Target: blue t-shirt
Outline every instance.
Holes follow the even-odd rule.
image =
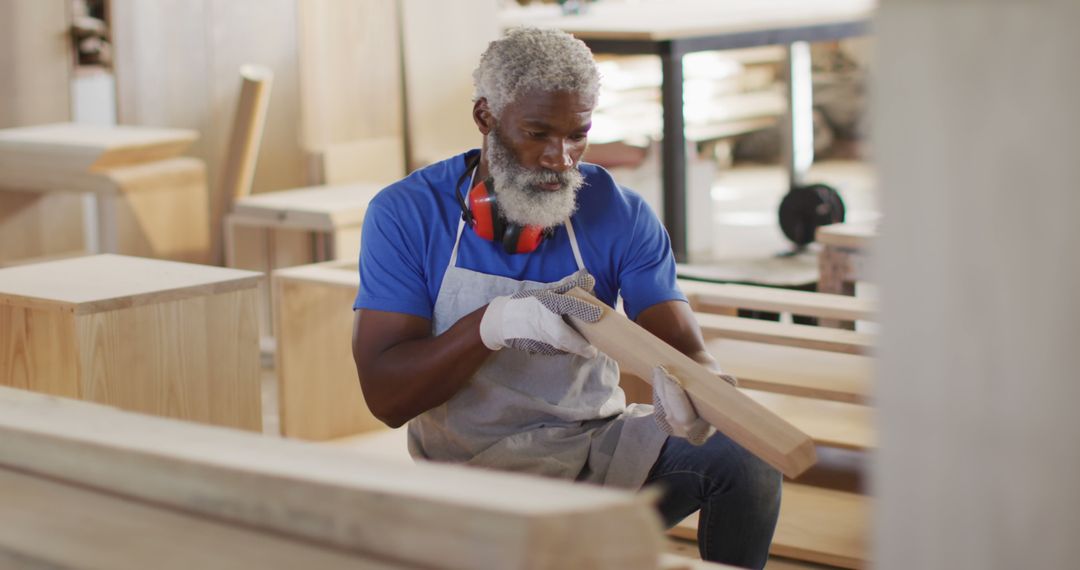
[[[353,308],[405,313],[431,320],[434,305],[451,254],[461,214],[454,187],[465,171],[467,158],[480,151],[474,150],[417,170],[378,193],[369,205],[364,218],[359,264],[360,288]],[[668,235],[655,215],[639,195],[618,186],[609,173],[599,166],[583,163],[579,167],[586,180],[577,197],[578,208],[571,219],[586,269],[596,278],[596,296],[611,307],[621,294],[624,310],[631,319],[654,304],[671,300],[687,300],[676,286],[676,268]],[[508,254],[498,245],[482,238],[466,227],[461,236],[457,264],[463,268],[514,279],[542,282],[554,282],[578,270],[566,229],[560,225],[535,251],[527,254]]]

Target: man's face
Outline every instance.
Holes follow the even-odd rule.
[[[501,210],[507,219],[518,224],[545,227],[555,226],[571,215],[576,207],[576,193],[583,183],[583,177],[578,169],[578,163],[587,146],[587,134],[591,124],[591,116],[595,100],[577,93],[557,92],[530,92],[519,95],[516,100],[504,107],[494,127],[487,135],[485,152]]]

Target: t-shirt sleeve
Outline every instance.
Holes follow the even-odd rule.
[[[369,309],[410,314],[428,319],[432,318],[432,302],[427,288],[423,261],[423,247],[419,242],[422,231],[411,230],[403,225],[406,221],[399,216],[385,202],[375,198],[367,209],[362,229],[361,248],[359,259],[360,285],[353,309]]]
[[[619,267],[620,294],[625,312],[631,320],[635,320],[640,312],[658,303],[673,300],[687,301],[685,295],[679,290],[676,280],[676,266],[668,234],[652,210],[642,202],[638,202],[632,232],[626,242],[627,248]]]

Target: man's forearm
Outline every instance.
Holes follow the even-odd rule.
[[[399,427],[416,416],[449,400],[464,386],[492,352],[482,343],[479,333],[479,324],[485,310],[485,306],[464,317],[439,336],[403,341],[384,350],[359,372],[365,397],[374,415],[392,427]]]

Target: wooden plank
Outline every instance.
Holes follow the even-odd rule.
[[[407,427],[375,430],[344,437],[328,440],[322,443],[365,455],[407,464],[414,464],[413,460],[407,449]]]
[[[695,313],[705,339],[724,338],[751,341],[850,354],[869,354],[876,342],[876,335],[872,333],[785,323],[704,313]]]
[[[870,552],[867,538],[869,533],[871,501],[868,497],[853,493],[803,485],[784,481],[780,516],[769,554],[845,568],[863,568],[868,565]],[[693,540],[697,539],[698,513],[694,513],[668,532],[673,536]]]
[[[877,442],[874,427],[874,414],[872,409],[863,405],[815,399],[747,389],[743,389],[743,393],[809,435],[817,445],[856,450],[875,449]]]
[[[165,301],[226,292],[252,287],[261,276],[253,272],[192,264],[108,254],[103,254],[0,269],[0,304],[36,307],[86,314]]]
[[[648,381],[652,379],[652,370],[659,365],[665,366],[670,373],[679,378],[695,407],[704,419],[749,451],[790,477],[796,476],[815,462],[814,446],[809,437],[746,396],[686,356],[582,290],[574,289],[568,294],[597,303],[605,313],[599,322],[591,323],[571,318],[578,330],[595,346],[617,361],[622,369]]]
[[[275,332],[277,341],[276,358],[282,435],[304,439],[325,440],[375,430],[383,430],[387,427],[371,414],[363,396],[349,344],[353,325],[353,312],[351,308],[357,292],[359,277],[355,270],[336,269],[319,265],[279,270],[273,273]],[[322,279],[316,276],[317,271],[329,275]],[[298,272],[302,277],[292,278]]]
[[[867,403],[872,399],[874,390],[874,361],[870,357],[727,339],[713,339],[706,342],[706,348],[717,360],[723,369],[737,377],[742,387],[797,396],[853,403]]]
[[[645,498],[629,492],[521,475],[435,464],[401,465],[322,446],[118,411],[100,406],[0,388],[0,465],[64,480],[186,511],[420,566],[467,569],[476,568],[656,568],[661,544],[659,517]]]
[[[414,568],[222,522],[15,471],[0,468],[0,568],[38,568],[140,570],[151,568],[166,570],[253,568],[291,570],[298,568],[354,569],[360,567],[381,570]]]
[[[126,166],[174,157],[185,151],[198,136],[196,132],[188,129],[169,129],[135,126],[112,126],[68,123],[51,124],[0,130],[0,151],[8,168],[29,169],[44,168],[74,172],[100,171],[120,166]]]
[[[746,285],[713,283],[680,279],[677,284],[688,298],[695,311],[712,313],[721,308],[736,308],[848,320],[872,320],[876,318],[876,303],[865,298]]]
[[[38,0],[7,0],[0,3],[0,74],[4,79],[0,84],[0,128],[39,124],[70,120],[72,112],[71,92],[73,57],[71,29],[70,4],[66,2],[42,2]]]

